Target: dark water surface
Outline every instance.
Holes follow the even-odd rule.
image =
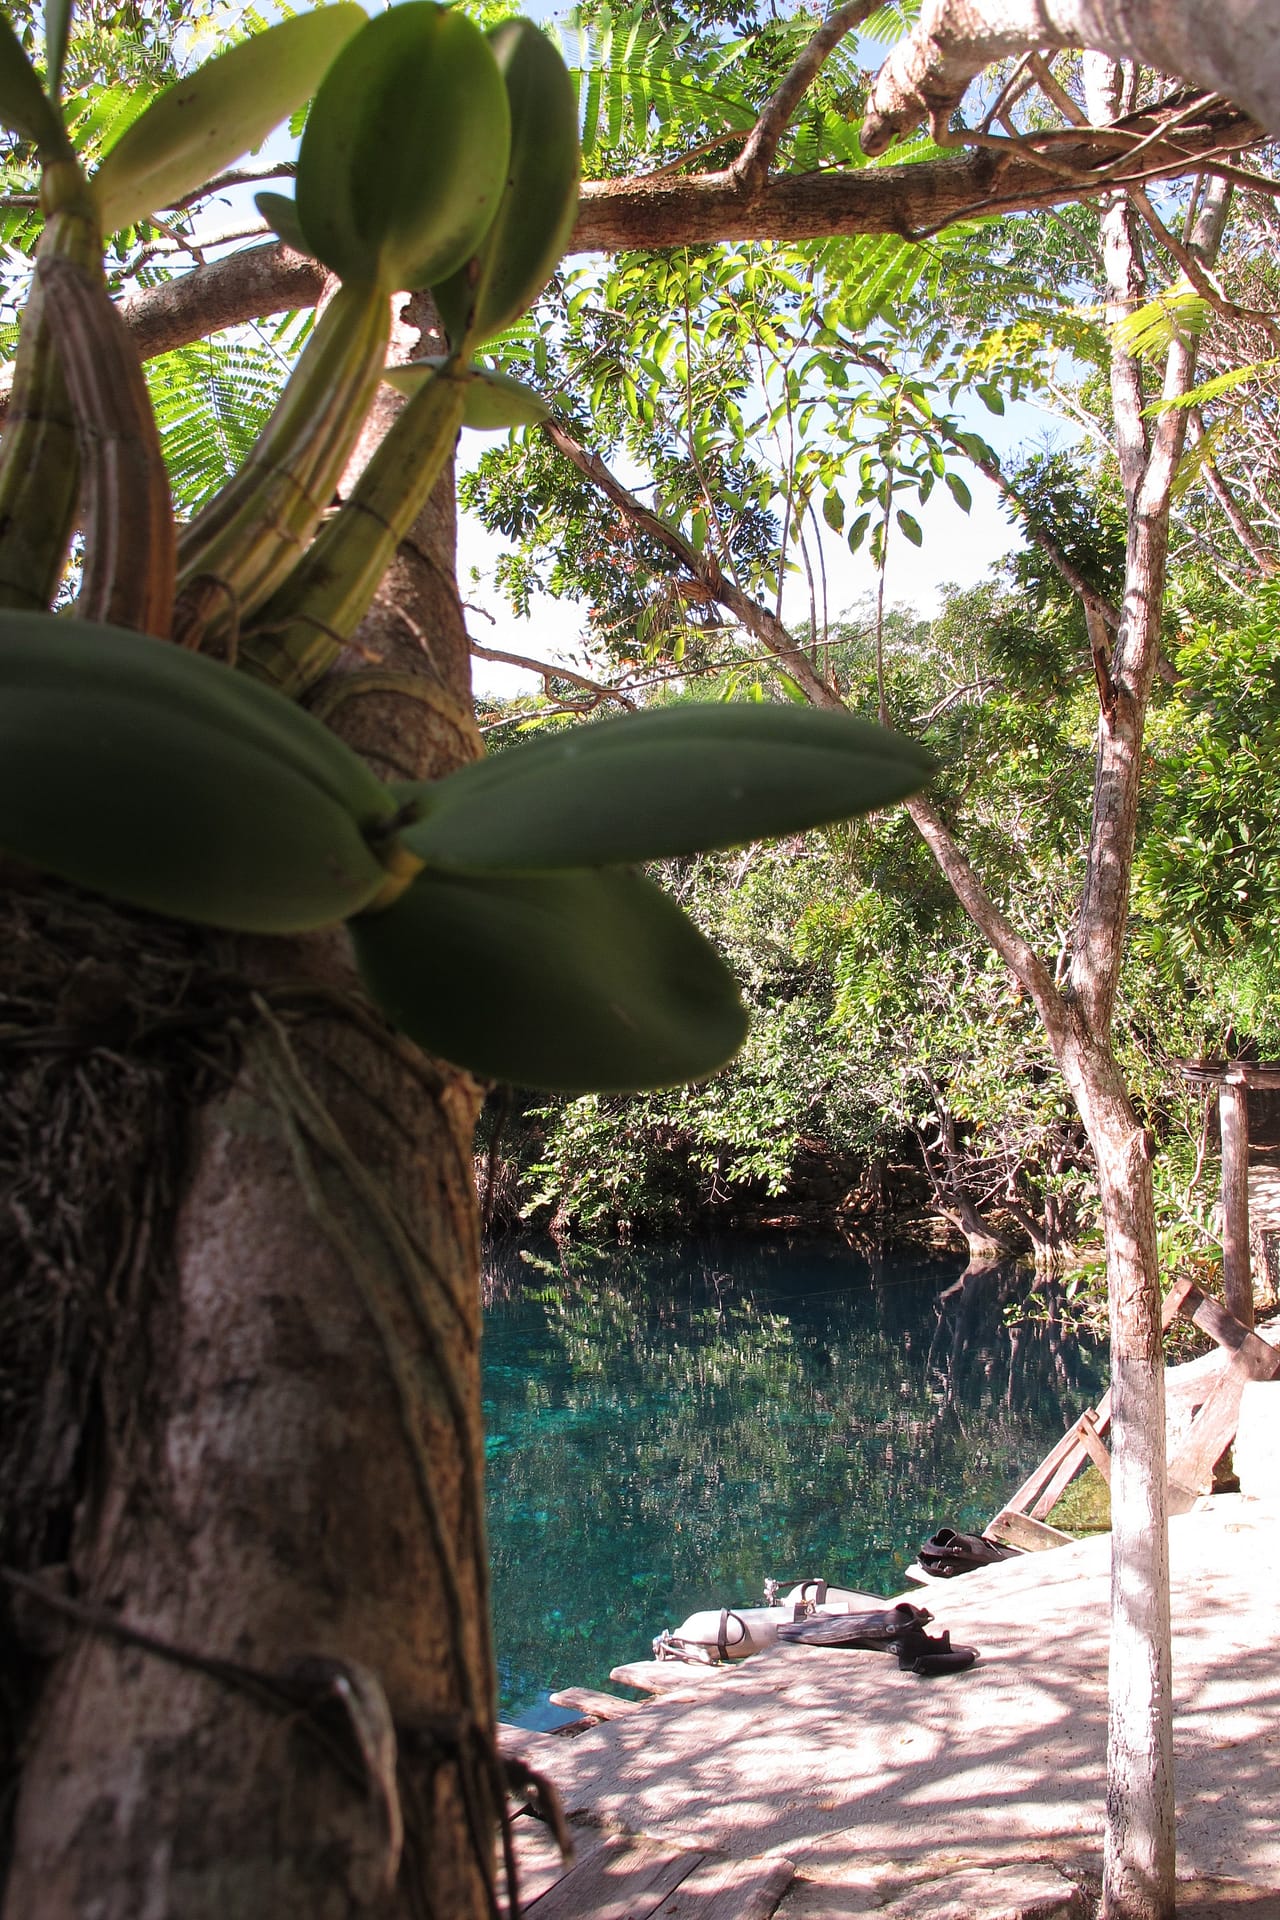
[[[652,1636],[701,1607],[759,1603],[764,1576],[827,1580],[885,1596],[897,1590],[920,1541],[942,1524],[978,1531],[1104,1383],[1102,1355],[1042,1320],[1012,1328],[1005,1309],[1027,1292],[1027,1275],[987,1274],[956,1285],[960,1268],[892,1258],[869,1263],[827,1244],[721,1240],[534,1259],[503,1247],[487,1263],[484,1380],[493,1605],[503,1716],[535,1723],[548,1688],[601,1685],[619,1661],[649,1657]]]

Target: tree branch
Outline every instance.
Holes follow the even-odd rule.
[[[620,510],[627,520],[668,552],[778,660],[815,706],[839,709],[843,703],[827,682],[821,678],[802,649],[796,645],[782,622],[728,579],[713,556],[698,552],[674,527],[656,515],[617,479],[599,456],[582,447],[555,419],[543,422],[542,431],[549,441]]]
[[[800,104],[831,52],[848,33],[856,28],[879,6],[879,0],[850,0],[836,10],[810,40],[764,108],[736,161],[725,172],[748,195],[755,196],[765,185],[776,151]]]
[[[634,710],[635,700],[623,690],[596,682],[568,668],[498,649],[488,648],[471,639],[470,652],[473,657],[494,663],[505,664],[540,675],[543,680],[545,696],[551,700],[551,681],[555,679],[580,688],[592,696],[589,702],[571,704],[574,711],[591,711],[606,701],[612,700],[628,710]]]
[[[920,239],[961,219],[1022,211],[1090,197],[1089,173],[1115,165],[1114,137],[1086,128],[1053,149],[1074,171],[1070,180],[1022,146],[1005,154],[982,151],[910,166],[775,176],[750,200],[723,173],[586,183],[569,252],[614,252],[726,241],[787,241],[890,233]],[[144,359],[183,346],[216,331],[315,304],[327,278],[321,264],[270,240],[128,296],[119,304]],[[1223,153],[1256,144],[1260,130],[1241,113],[1222,107],[1206,112],[1193,129],[1179,128],[1176,145],[1163,141],[1145,152],[1132,177],[1141,180],[1184,171]],[[7,403],[8,381],[0,377],[0,417]]]
[[[715,561],[693,549],[673,527],[655,515],[614,477],[600,457],[585,450],[557,421],[544,422],[542,432],[632,523],[658,542],[705,585],[716,600],[759,640],[817,707],[844,711],[845,703],[828,683],[819,677],[806,656],[773,614],[726,579]],[[1061,1044],[1069,1023],[1069,1012],[1049,967],[996,906],[932,805],[918,796],[903,802],[909,815],[972,920],[1036,1004],[1053,1045]]]
[[[218,330],[239,325],[280,312],[315,305],[327,279],[327,270],[317,261],[289,249],[280,241],[246,249],[153,287],[127,296],[120,303],[120,310],[144,359],[169,351]]]
[[[1173,234],[1157,212],[1144,188],[1135,186],[1129,188],[1129,195],[1157,244],[1165,249],[1180,269],[1193,290],[1201,296],[1215,313],[1226,319],[1255,323],[1265,332],[1274,345],[1280,346],[1280,326],[1276,315],[1259,309],[1247,308],[1229,300],[1215,277],[1198,262],[1193,252]]]
[[[911,37],[895,48],[878,74],[863,123],[862,144],[868,155],[879,155],[898,137],[933,117],[946,119],[959,103],[971,79],[993,62],[1039,49],[1095,49],[1118,61],[1135,62],[1233,99],[1273,132],[1280,132],[1280,44],[1270,0],[1059,0],[929,0]]]
[[[1188,432],[1193,445],[1198,449],[1200,470],[1238,540],[1262,575],[1267,577],[1277,572],[1277,557],[1262,544],[1224,479],[1209,448],[1202,418],[1197,408],[1189,411]]]
[[[656,175],[588,183],[582,188],[570,252],[620,251],[755,240],[787,242],[878,233],[919,240],[961,219],[1024,211],[1086,198],[1120,182],[1184,173],[1224,153],[1255,145],[1261,136],[1257,124],[1235,109],[1218,105],[1202,112],[1194,125],[1177,128],[1175,140],[1160,135],[1136,157],[1125,152],[1143,121],[1134,121],[1129,138],[1094,128],[1062,130],[1049,138],[1041,154],[1025,139],[909,166],[772,175],[754,199],[744,195],[730,174]],[[1092,185],[1089,177],[1104,170],[1108,176]]]
[[[1068,1023],[1067,1007],[1046,963],[995,904],[931,803],[917,795],[902,804],[971,921],[1033,1000],[1055,1051]]]

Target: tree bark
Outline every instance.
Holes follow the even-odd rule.
[[[1175,76],[1236,102],[1274,133],[1280,131],[1280,52],[1271,0],[929,0],[913,33],[896,47],[877,75],[864,122],[863,145],[868,154],[880,154],[898,137],[930,117],[948,117],[974,76],[993,62],[1039,49],[1089,49]]]
[[[126,1225],[78,1283],[100,1337],[76,1432],[62,1443],[77,1464],[20,1559],[52,1601],[0,1588],[0,1680],[31,1668],[34,1648],[54,1656],[5,1729],[21,1743],[21,1778],[3,1908],[7,1920],[194,1920],[487,1914],[500,1780],[492,1743],[494,1695],[481,1486],[478,1231],[470,1158],[478,1088],[399,1041],[361,999],[341,933],[271,943],[194,936],[184,989],[157,1007],[143,991],[170,929],[89,901],[128,968],[113,1045],[144,1057],[156,1034],[195,1032],[214,1064],[212,1097],[172,1102],[160,1135],[176,1141],[174,1202]],[[385,772],[438,774],[475,753],[465,633],[454,584],[451,476],[422,517],[362,635],[361,672],[375,653],[384,676],[341,685],[343,732],[377,738]],[[75,1201],[76,1143],[62,1141],[68,1205]],[[90,1035],[76,1069],[92,1092],[96,1051]],[[418,695],[396,694],[386,672],[415,673]],[[31,914],[63,896],[37,883]],[[56,1602],[67,1595],[88,1612],[68,1619]]]
[[[1111,1338],[1112,1472],[1112,1558],[1107,1787],[1103,1909],[1104,1920],[1173,1920],[1175,1894],[1175,1852],[1169,1578],[1165,1457],[1165,1382],[1152,1175],[1153,1142],[1135,1116],[1109,1044],[1082,1030],[1078,1019],[1060,1062],[1094,1149],[1105,1240]]]

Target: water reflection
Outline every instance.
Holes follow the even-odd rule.
[[[895,1591],[920,1539],[943,1523],[978,1529],[1103,1384],[1101,1356],[1048,1321],[1011,1327],[1004,1311],[1028,1283],[1007,1268],[961,1275],[957,1266],[853,1259],[843,1248],[754,1241],[697,1242],[653,1249],[533,1254],[502,1246],[487,1265],[484,1379],[494,1617],[504,1715],[525,1715],[550,1686],[603,1684],[617,1662],[647,1656],[652,1635],[700,1606],[758,1602],[763,1578],[821,1575],[877,1594]]]

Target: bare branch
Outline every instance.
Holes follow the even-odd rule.
[[[1005,153],[969,152],[932,163],[888,168],[773,176],[761,194],[750,201],[720,174],[589,183],[583,188],[570,252],[619,251],[721,241],[794,240],[885,233],[920,239],[963,218],[1023,211],[1091,196],[1090,174],[1115,166],[1115,136],[1088,129],[1058,137],[1053,166],[1026,147]],[[120,307],[144,359],[224,329],[316,303],[326,279],[320,263],[273,242],[242,251],[128,296]],[[1258,143],[1258,127],[1230,108],[1216,108],[1191,129],[1179,129],[1176,147],[1161,142],[1143,156],[1134,177],[1140,180],[1215,164],[1219,155]],[[7,402],[8,381],[0,375],[0,416]],[[1272,191],[1272,183],[1247,176],[1258,192]],[[1064,180],[1059,164],[1070,166],[1072,179]]]
[[[573,711],[590,711],[607,701],[614,701],[626,709],[634,711],[635,701],[627,692],[592,680],[568,668],[498,649],[488,648],[472,639],[470,643],[471,656],[488,662],[505,664],[540,675],[543,680],[545,694],[551,699],[551,681],[558,680],[582,689],[593,696],[589,702],[571,703]]]
[[[970,919],[1034,1001],[1052,1042],[1059,1040],[1067,1024],[1067,1009],[1048,966],[994,903],[932,804],[918,795],[903,802],[906,810]]]
[[[1183,173],[1259,142],[1261,131],[1247,116],[1222,105],[1203,111],[1194,125],[1178,128],[1173,142],[1141,115],[1123,129],[1063,129],[1038,141],[994,142],[994,148],[901,167],[774,174],[755,197],[745,196],[729,173],[629,177],[583,185],[570,252],[619,251],[754,240],[793,241],[884,232],[918,240],[964,218],[1023,211],[1088,197],[1120,178],[1142,180]],[[1146,139],[1153,132],[1158,137],[1135,158],[1133,135]]]
[[[247,249],[149,289],[127,296],[119,305],[143,358],[152,357],[218,330],[316,303],[327,279],[327,271],[319,262],[275,242]]]
[[[175,202],[174,209],[186,209],[215,194],[241,186],[256,184],[263,181],[296,177],[297,168],[296,161],[285,161],[263,168],[235,168],[220,174]]]
[[[1257,323],[1274,343],[1280,346],[1280,324],[1275,314],[1243,306],[1231,301],[1224,295],[1217,279],[1201,265],[1189,248],[1171,232],[1154,207],[1147,192],[1142,187],[1130,187],[1129,194],[1153,237],[1169,254],[1181,270],[1189,284],[1214,311],[1224,318]]]
[[[835,11],[810,40],[764,108],[735,163],[727,170],[727,175],[750,196],[764,188],[777,148],[804,96],[834,48],[874,11],[880,0],[849,0]]]
[[[543,422],[542,432],[619,510],[630,523],[656,541],[667,552],[751,633],[758,639],[817,707],[840,708],[840,697],[817,672],[805,653],[792,639],[782,622],[728,579],[713,556],[698,552],[674,527],[651,511],[616,478],[599,456],[582,447],[555,419]]]
[[[1263,576],[1269,576],[1276,572],[1278,563],[1274,554],[1264,547],[1223,477],[1210,450],[1199,410],[1190,410],[1188,422],[1189,437],[1198,450],[1200,471],[1242,547]]]

